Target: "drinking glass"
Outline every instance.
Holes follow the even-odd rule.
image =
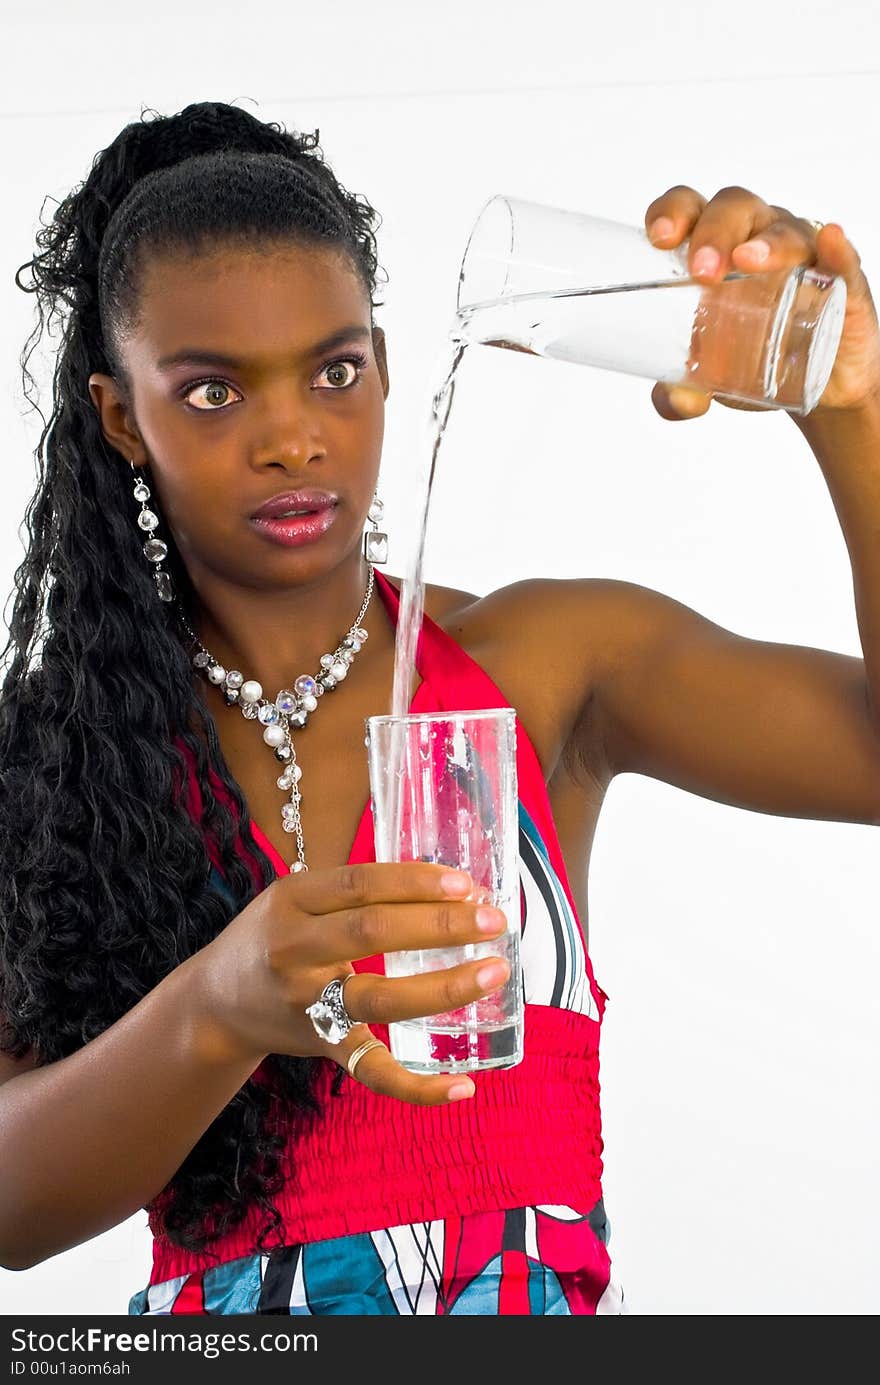
[[[389,1042],[392,1055],[407,1068],[420,1073],[471,1071],[514,1066],[523,1058],[524,1000],[520,961],[520,905],[515,714],[513,708],[371,716],[366,723],[377,861],[424,861],[469,871],[475,885],[471,898],[503,909],[509,923],[506,932],[486,942],[386,953],[385,974],[396,977],[438,970],[489,956],[502,956],[510,966],[509,978],[495,992],[449,1012],[389,1024]]]
[[[831,374],[843,327],[847,288],[843,279],[805,266],[752,274],[731,271],[719,284],[704,284],[689,276],[686,242],[673,250],[655,248],[642,228],[498,194],[487,201],[470,233],[460,269],[454,338],[468,343],[493,345],[650,378],[672,385],[688,385],[727,398],[806,415],[816,406]]]

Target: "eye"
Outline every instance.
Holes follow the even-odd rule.
[[[362,353],[354,353],[349,356],[337,359],[329,363],[322,369],[321,374],[327,375],[331,380],[332,389],[336,391],[351,388],[359,383],[363,371],[368,363],[366,355]],[[354,370],[346,377],[345,367],[350,367]],[[331,372],[335,373],[331,379]]]
[[[229,406],[229,394],[234,393],[241,399],[240,395],[228,384],[220,379],[211,378],[197,383],[188,387],[183,396],[190,406],[201,411],[218,411]]]

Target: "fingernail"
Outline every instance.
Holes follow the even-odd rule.
[[[477,973],[477,982],[481,988],[487,988],[491,986],[498,986],[506,980],[510,972],[507,963],[499,960],[483,967]]]
[[[471,887],[471,878],[468,873],[459,871],[451,871],[441,875],[440,884],[442,890],[445,894],[458,896],[467,894]]]
[[[664,239],[673,235],[675,230],[675,223],[670,219],[665,217],[661,217],[652,222],[649,228],[649,237],[652,239]]]
[[[454,1085],[448,1089],[447,1096],[450,1101],[458,1101],[473,1096],[475,1091],[474,1084],[469,1082],[461,1082]]]
[[[482,907],[477,910],[475,917],[478,929],[483,932],[494,933],[501,932],[506,926],[506,915],[500,910],[493,907]]]
[[[763,263],[769,258],[770,252],[770,244],[763,239],[757,238],[744,243],[741,249],[746,249],[750,251],[750,257],[754,263]]]
[[[692,262],[692,270],[695,275],[705,274],[709,275],[715,273],[720,265],[721,259],[719,252],[710,246],[705,246],[697,251]]]
[[[671,387],[668,392],[669,401],[673,409],[682,417],[694,417],[699,416],[705,412],[706,393],[702,391],[698,391],[685,387]]]

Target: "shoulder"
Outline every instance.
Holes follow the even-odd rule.
[[[472,592],[426,582],[425,593],[425,609],[428,615],[439,624],[443,625],[452,617],[479,602],[481,598]],[[386,579],[400,592],[403,585],[403,578],[386,573]]]
[[[504,642],[542,661],[553,658],[553,651],[567,648],[571,657],[575,646],[588,653],[595,670],[610,665],[667,634],[673,634],[690,617],[697,619],[695,612],[667,595],[636,583],[610,578],[527,579],[494,590],[481,597],[454,591],[444,603],[446,621],[456,627],[454,632],[483,643]]]
[[[695,629],[713,624],[682,603],[649,587],[620,579],[587,577],[574,579],[532,578],[506,585],[481,596],[460,589],[428,585],[426,589],[426,612],[490,672],[500,686],[517,690],[537,677],[556,706],[564,724],[576,719],[590,699],[622,678],[640,681],[639,671],[647,666],[656,650]]]
[[[638,610],[640,604],[655,598],[661,602],[671,600],[660,593],[635,583],[609,578],[585,578],[565,579],[544,577],[519,580],[481,595],[468,590],[430,583],[426,583],[426,607],[433,618],[468,611],[472,619],[484,618],[495,620],[546,610],[550,607],[559,607],[574,615],[594,614],[603,607]],[[400,591],[403,585],[404,578],[388,574],[387,579]]]

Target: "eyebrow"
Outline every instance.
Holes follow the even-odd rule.
[[[191,365],[206,364],[229,369],[240,368],[246,364],[245,359],[195,347],[188,347],[160,358],[158,362],[158,368],[163,369],[182,364]],[[360,324],[354,324],[338,330],[310,347],[305,354],[311,357],[317,356],[343,343],[354,339],[361,340],[371,337],[371,329]]]

